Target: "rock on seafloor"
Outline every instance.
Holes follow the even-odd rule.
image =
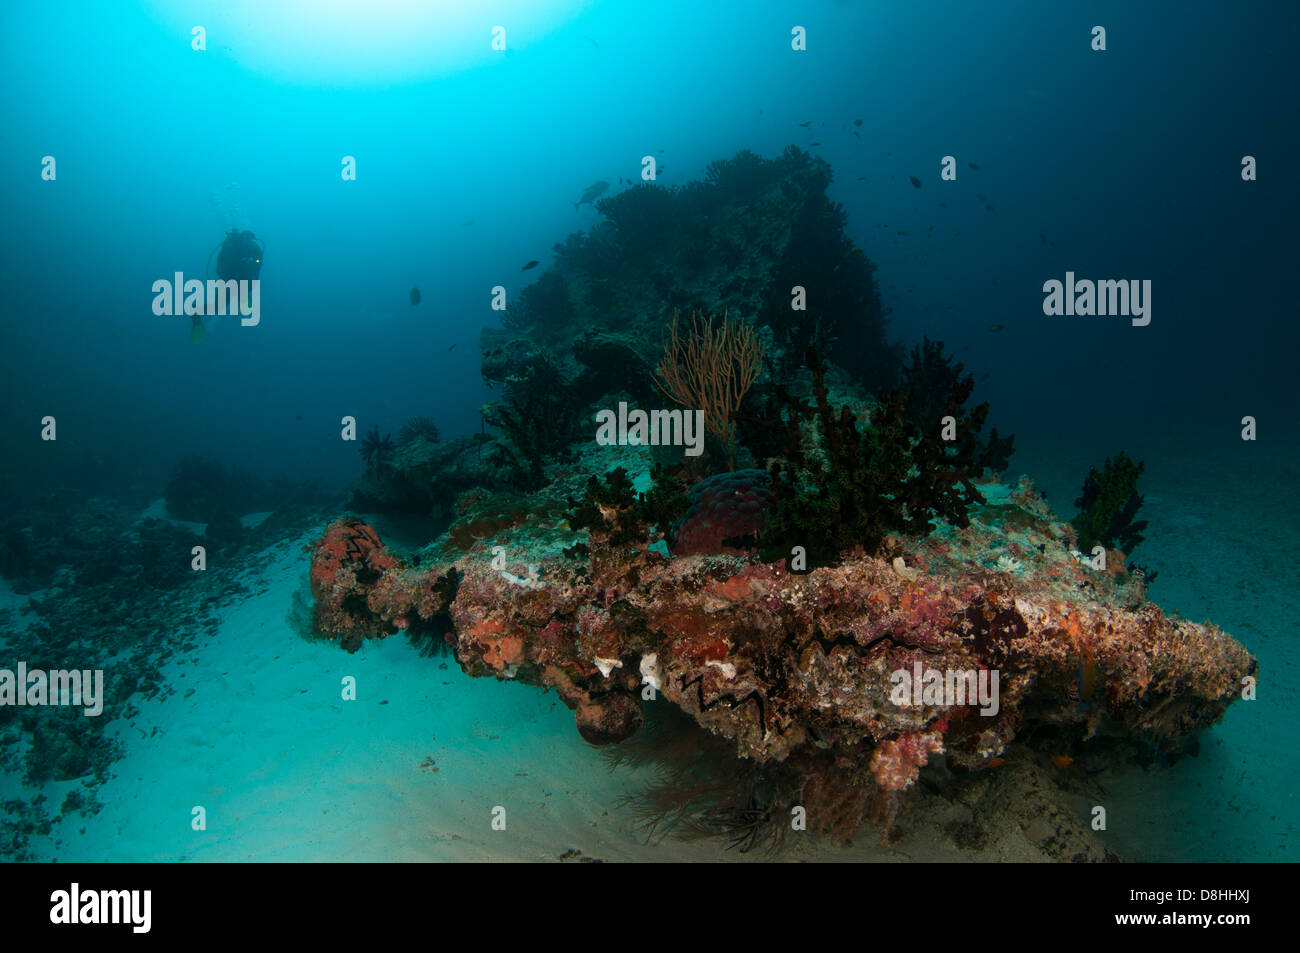
[[[1140,576],[1095,570],[1073,550],[1070,526],[1055,519],[1027,479],[1013,489],[994,484],[966,529],[943,526],[922,540],[889,539],[880,555],[851,554],[842,564],[801,573],[745,555],[666,556],[653,549],[594,545],[564,554],[558,541],[539,547],[536,528],[514,527],[450,560],[411,565],[389,552],[370,528],[357,520],[336,521],[315,548],[312,575],[319,627],[353,649],[364,639],[424,625],[446,635],[464,672],[552,687],[574,713],[579,733],[594,745],[619,742],[639,731],[649,706],[671,704],[732,745],[737,757],[792,766],[834,765],[854,785],[893,795],[911,788],[925,765],[939,759],[949,772],[976,773],[1002,764],[1016,739],[1042,727],[1067,732],[1080,745],[1097,735],[1134,737],[1171,752],[1221,716],[1256,670],[1256,660],[1216,626],[1171,618],[1145,597]],[[957,685],[983,688],[979,698],[953,696]],[[510,571],[501,569],[502,554],[512,554]]]

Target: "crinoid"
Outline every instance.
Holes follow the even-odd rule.
[[[619,805],[630,812],[637,827],[645,834],[647,843],[659,842],[668,837],[682,841],[721,838],[726,848],[745,853],[760,847],[771,854],[783,849],[788,825],[783,806],[788,800],[782,793],[797,788],[797,781],[780,765],[759,765],[749,760],[736,758],[733,746],[701,729],[691,718],[676,710],[665,712],[660,705],[640,733],[604,752],[611,768],[628,767],[649,768],[655,773],[652,782],[620,799]]]
[[[390,434],[385,434],[381,439],[377,425],[362,439],[359,451],[368,469],[376,469],[384,467],[390,460],[395,450]]]
[[[400,430],[397,442],[397,446],[404,446],[419,438],[435,444],[440,442],[440,432],[435,422],[427,416],[417,416],[409,420]]]

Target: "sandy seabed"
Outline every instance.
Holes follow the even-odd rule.
[[[288,620],[296,595],[306,591],[306,535],[270,546],[240,575],[254,595],[224,608],[216,634],[163,667],[171,688],[113,726],[126,751],[94,795],[103,807],[91,817],[69,816],[31,846],[38,859],[66,861],[614,861],[751,860],[765,855],[727,851],[723,842],[648,841],[622,799],[652,777],[649,768],[610,768],[604,756],[577,736],[571,714],[556,697],[531,686],[464,677],[450,656],[424,657],[398,636],[348,655],[332,644],[304,640]],[[1190,457],[1175,445],[1148,455],[1143,516],[1151,521],[1140,556],[1161,572],[1150,595],[1167,610],[1195,620],[1211,619],[1246,645],[1261,661],[1260,700],[1233,705],[1223,722],[1201,737],[1201,754],[1166,767],[1113,770],[1103,779],[1109,826],[1101,840],[1121,858],[1137,860],[1283,860],[1296,858],[1300,809],[1294,725],[1299,715],[1296,618],[1300,617],[1300,510],[1291,498],[1300,476],[1294,455],[1259,453],[1242,480],[1240,455]],[[978,804],[923,794],[902,818],[903,838],[886,847],[866,828],[847,846],[833,846],[802,834],[779,859],[895,862],[913,860],[1042,860],[1035,818],[1023,810],[980,820],[988,838],[976,847],[953,839],[952,828],[979,812]],[[1059,510],[1077,475],[1053,472],[1050,452],[1031,467]],[[1053,809],[1087,817],[1090,798],[1053,791]],[[75,781],[45,786],[49,803],[58,804]],[[347,676],[356,679],[356,701],[342,699]],[[206,813],[206,830],[192,829],[195,807]],[[505,830],[493,829],[494,808],[505,808]],[[10,777],[3,796],[17,793]]]

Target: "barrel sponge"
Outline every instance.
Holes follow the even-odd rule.
[[[684,517],[672,527],[671,546],[674,555],[715,554],[742,554],[747,551],[736,537],[754,537],[761,532],[764,522],[764,513],[769,494],[768,476],[762,469],[744,469],[715,475],[696,484],[689,492],[690,505]],[[732,540],[733,545],[723,545],[726,540]]]

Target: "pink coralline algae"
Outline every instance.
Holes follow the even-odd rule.
[[[904,733],[896,739],[890,739],[881,743],[872,756],[869,767],[881,789],[892,792],[904,790],[912,785],[919,775],[920,768],[926,764],[930,754],[942,754],[944,750],[942,733],[938,731]]]
[[[684,517],[674,528],[671,549],[674,555],[681,556],[697,554],[741,554],[751,547],[741,544],[742,538],[756,536],[763,527],[765,507],[769,491],[767,473],[756,468],[711,476],[695,485],[690,491],[691,506]]]
[[[1256,659],[1215,626],[1169,617],[1145,598],[1140,579],[1094,571],[1069,553],[1069,531],[1029,494],[973,509],[970,527],[917,540],[890,538],[877,556],[849,552],[841,563],[797,575],[756,555],[664,555],[643,546],[612,546],[590,538],[590,549],[540,548],[521,530],[508,530],[491,543],[528,554],[543,583],[535,589],[510,585],[492,567],[490,541],[477,541],[451,563],[428,557],[418,568],[393,557],[368,525],[336,522],[315,549],[312,576],[321,622],[355,642],[408,626],[416,633],[441,622],[464,672],[551,687],[573,712],[579,733],[593,744],[615,744],[640,730],[649,705],[674,705],[751,762],[797,772],[852,820],[863,784],[889,802],[912,787],[924,765],[941,758],[951,772],[974,772],[1001,764],[1008,748],[1040,727],[1082,746],[1101,729],[1172,751],[1220,718],[1257,672]],[[692,552],[757,526],[761,495],[749,477],[732,475],[700,493],[677,538]],[[996,707],[927,696],[896,703],[895,678],[918,667],[943,672],[998,673],[1000,690]],[[1024,564],[1016,573],[989,566],[1011,541]]]

